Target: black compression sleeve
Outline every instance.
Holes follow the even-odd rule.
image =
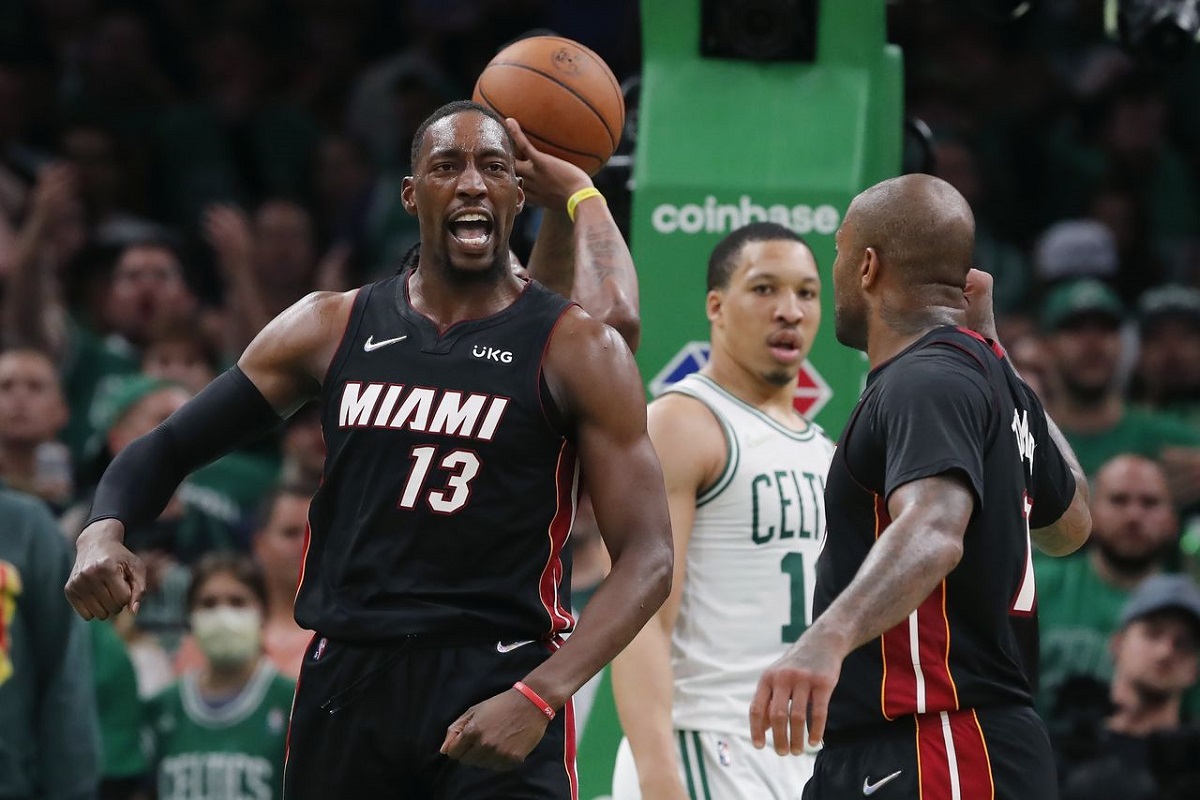
[[[132,442],[116,456],[102,477],[97,488],[88,524],[101,519],[115,518],[127,527],[150,523],[158,517],[184,478],[191,472],[275,427],[282,420],[251,380],[236,366],[215,379],[196,396],[152,431]]]

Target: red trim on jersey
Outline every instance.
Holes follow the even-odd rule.
[[[323,380],[321,384],[322,387],[332,387],[331,374],[335,364],[338,363],[338,355],[341,351],[347,337],[350,332],[350,326],[354,316],[354,309],[362,287],[351,290],[353,295],[350,299],[350,310],[347,316],[346,323],[337,346],[334,351],[329,363],[326,368]],[[361,315],[358,322],[361,323]]]
[[[544,374],[546,358],[555,332],[571,308],[577,306],[577,303],[571,302],[564,307],[552,326],[543,346],[543,350],[540,356],[538,368],[535,375],[534,388],[535,395],[538,399],[543,418],[550,430],[557,432],[554,422],[549,415],[545,406],[541,383]]]
[[[999,359],[1004,359],[1006,354],[1003,348],[998,342],[986,338],[977,332],[965,327],[959,326],[957,330],[974,338],[988,345]]]
[[[974,710],[916,715],[916,732],[918,764],[919,800],[951,800],[956,797],[966,800],[994,800],[995,788],[986,741]]]
[[[557,508],[547,530],[550,546],[548,558],[539,579],[539,596],[550,623],[550,634],[554,635],[573,628],[574,620],[569,610],[563,606],[559,591],[564,571],[561,554],[572,528],[576,507],[575,489],[577,466],[575,449],[570,443],[564,440],[561,446],[555,472],[555,479],[557,490]]]
[[[944,579],[913,613],[916,617],[916,644],[917,664],[913,661],[912,615],[881,635],[881,657],[883,665],[881,688],[881,710],[886,719],[893,720],[901,716],[929,711],[956,710],[959,706],[956,686],[949,667],[950,632],[946,607],[946,583]],[[875,494],[876,539],[891,523],[883,497]]]
[[[918,800],[951,800],[950,765],[939,714],[916,716],[916,742],[919,789]]]

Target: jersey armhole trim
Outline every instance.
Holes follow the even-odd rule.
[[[572,307],[580,307],[573,301],[568,301],[549,325],[537,367],[534,371],[534,393],[538,398],[543,420],[550,431],[565,439],[571,439],[571,416],[567,410],[561,408],[545,376],[545,367],[548,354],[555,332]],[[553,409],[546,408],[547,399],[554,405]],[[541,391],[544,384],[545,392]]]
[[[353,341],[365,315],[366,305],[374,288],[375,284],[353,290],[355,293],[345,327],[321,383],[321,403],[326,403],[329,398],[325,396],[326,389],[334,382],[335,375],[339,374],[350,352],[346,347],[347,340]]]
[[[725,417],[699,394],[690,388],[676,385],[668,388],[663,394],[675,393],[689,397],[702,404],[714,417],[721,429],[726,443],[726,452],[724,465],[716,480],[709,486],[698,491],[696,501],[696,508],[699,508],[715,499],[729,486],[740,462],[740,450],[732,426]]]

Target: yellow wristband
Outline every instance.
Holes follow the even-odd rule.
[[[575,219],[575,212],[579,203],[587,199],[594,197],[598,197],[602,200],[604,200],[602,193],[593,186],[581,189],[572,194],[569,198],[566,205],[568,215],[573,223]]]

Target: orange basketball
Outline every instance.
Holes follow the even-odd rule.
[[[497,54],[480,75],[473,93],[473,100],[490,107],[503,116],[515,118],[535,147],[575,164],[593,176],[605,164],[616,148],[624,123],[624,102],[620,87],[611,70],[595,52],[572,40],[553,36],[538,36],[517,41]]]

